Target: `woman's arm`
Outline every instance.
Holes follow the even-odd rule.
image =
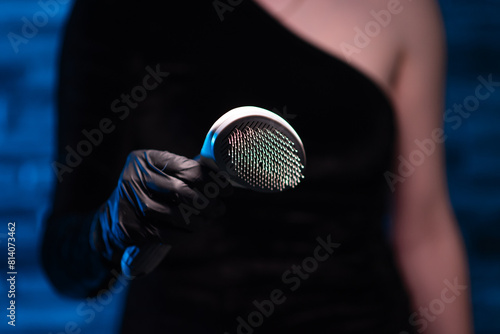
[[[468,334],[472,332],[470,301],[470,287],[464,245],[449,201],[446,182],[442,127],[445,72],[445,39],[439,9],[433,0],[422,0],[409,3],[400,17],[402,53],[399,73],[394,84],[394,102],[397,110],[398,132],[398,151],[393,172],[399,176],[394,179],[395,205],[393,235],[397,259],[411,295],[415,313],[409,319],[419,333],[454,334]]]
[[[119,48],[121,42],[114,30],[108,27],[110,13],[116,10],[113,4],[102,6],[100,11],[93,10],[93,1],[79,1],[75,3],[65,28],[58,68],[57,123],[57,152],[53,164],[56,182],[50,215],[45,219],[41,244],[41,263],[54,288],[63,295],[79,298],[95,295],[115,281],[117,274],[92,246],[91,233],[93,220],[97,211],[110,195],[115,187],[128,153],[134,148],[130,139],[133,135],[126,122],[120,122],[110,109],[110,102],[133,85],[130,78],[137,74],[132,65],[136,59]],[[100,126],[104,120],[111,120],[112,132],[102,132]],[[78,155],[78,145],[84,142],[89,143],[84,149],[88,151],[85,155]],[[94,134],[93,144],[89,149],[90,142],[84,131]],[[122,31],[119,36],[126,36]]]

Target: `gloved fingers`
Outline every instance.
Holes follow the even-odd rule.
[[[147,229],[150,236],[156,237],[157,240],[163,243],[168,243],[173,241],[171,240],[181,235],[185,235],[208,225],[209,218],[205,213],[186,203],[180,203],[176,205],[168,206],[158,205],[159,211],[149,211],[147,222],[144,224]]]
[[[184,208],[182,203],[167,205],[165,203],[149,198],[142,198],[139,205],[120,205],[120,210],[116,213],[118,216],[114,218],[115,224],[112,224],[113,234],[120,242],[118,243],[125,246],[138,245],[148,242],[165,242],[165,237],[175,231],[192,232],[196,226],[203,224],[206,219],[199,211],[193,212],[189,210],[180,211]]]
[[[222,171],[215,171],[203,165],[196,159],[189,159],[183,156],[176,155],[165,151],[159,151],[149,150],[145,156],[145,161],[152,170],[151,177],[155,183],[158,179],[156,176],[161,177],[165,175],[169,175],[181,180],[199,190],[204,192],[205,188],[210,188],[206,191],[213,191],[214,186],[218,188],[217,194],[223,197],[231,195],[233,191],[232,186],[229,181],[229,173]]]
[[[203,174],[199,162],[182,156],[171,153],[167,151],[148,150],[144,152],[143,157],[144,161],[148,168],[154,170],[157,174],[161,175],[163,174],[170,175],[183,181],[189,184],[203,182]]]
[[[126,194],[120,197],[127,197],[128,201],[132,203],[136,210],[139,217],[156,220],[166,220],[177,227],[186,228],[192,220],[199,221],[208,218],[212,218],[220,216],[222,212],[220,202],[217,198],[218,192],[217,187],[206,187],[203,192],[196,188],[192,188],[184,182],[169,175],[166,175],[156,182],[148,182],[147,192],[143,187],[136,186],[128,186],[122,182],[121,188]]]
[[[175,201],[175,197],[192,202],[201,197],[200,193],[210,199],[220,196],[224,197],[232,194],[233,189],[229,181],[227,173],[220,171],[213,171],[205,166],[201,166],[197,161],[173,154],[168,152],[158,151],[146,151],[139,154],[143,158],[138,160],[139,165],[134,168],[134,173],[151,195],[165,195]],[[157,168],[163,165],[162,169]],[[191,191],[195,188],[195,192]]]
[[[191,219],[199,219],[219,217],[225,211],[220,207],[223,207],[222,202],[217,196],[217,190],[215,187],[212,192],[208,191],[201,192],[199,189],[193,188],[179,180],[175,179],[170,181],[171,185],[175,184],[174,191],[169,193],[157,192],[152,192],[150,196],[142,199],[143,202],[148,211],[148,216],[163,217],[169,217],[173,224],[180,226],[188,225]],[[186,217],[192,217],[187,220]]]
[[[126,166],[121,176],[121,182],[127,185],[131,192],[149,195],[163,195],[167,198],[169,197],[173,200],[180,195],[189,197],[189,193],[182,193],[186,188],[186,184],[190,184],[198,181],[201,176],[201,168],[197,162],[167,152],[150,150],[132,151],[129,155]]]
[[[196,161],[167,152],[147,150],[149,151],[135,151],[130,154],[127,166],[124,170],[120,187],[122,193],[120,196],[132,204],[139,220],[152,229],[151,231],[146,229],[142,231],[150,235],[166,235],[172,227],[189,230],[194,230],[200,225],[206,225],[207,221],[221,216],[225,211],[224,205],[218,198],[232,192],[232,187],[223,173],[215,172],[201,165]],[[131,232],[135,229],[131,226],[126,229],[142,239],[141,231]]]

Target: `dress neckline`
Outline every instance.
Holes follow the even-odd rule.
[[[260,5],[253,0],[250,0],[251,6],[253,6],[255,11],[259,12],[262,17],[270,23],[268,24],[275,26],[281,33],[285,37],[297,43],[304,45],[309,49],[338,63],[347,68],[356,75],[366,82],[377,91],[379,96],[388,104],[393,114],[395,110],[393,102],[387,91],[373,78],[360,69],[343,60],[336,55],[332,54],[312,43],[299,36],[293,31],[287,27],[280,21],[277,19]]]

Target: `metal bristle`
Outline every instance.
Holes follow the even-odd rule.
[[[262,190],[273,191],[277,190],[281,191],[287,188],[294,188],[301,180],[304,176],[302,174],[303,166],[297,153],[298,151],[291,140],[276,129],[271,129],[251,128],[247,126],[243,131],[236,128],[228,137],[228,153],[237,176],[251,186]]]

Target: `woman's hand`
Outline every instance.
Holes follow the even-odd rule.
[[[216,173],[201,165],[198,161],[164,151],[142,150],[134,151],[129,155],[115,190],[96,214],[92,231],[93,246],[106,259],[116,266],[121,259],[123,271],[129,271],[130,267],[140,265],[137,259],[141,258],[140,262],[153,261],[141,270],[142,275],[149,272],[161,261],[170,248],[169,244],[180,234],[189,233],[206,224],[211,220],[223,214],[224,206],[220,199],[221,195],[227,194],[231,189],[229,182],[222,173]],[[130,272],[124,273],[133,276]]]

